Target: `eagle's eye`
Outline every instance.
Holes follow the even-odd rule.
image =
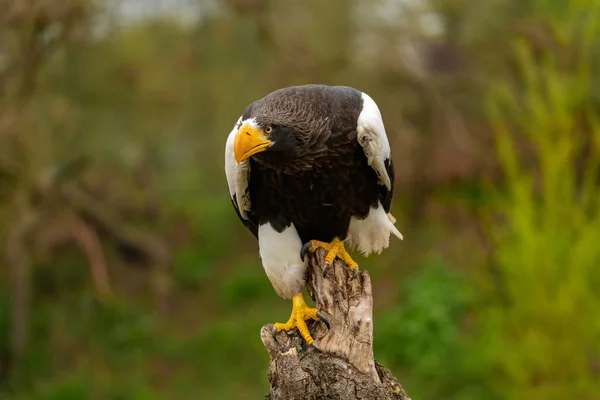
[[[273,130],[271,126],[269,126],[265,128],[264,131],[266,134],[270,134],[272,131]]]

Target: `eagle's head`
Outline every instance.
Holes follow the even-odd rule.
[[[251,157],[260,164],[289,172],[312,169],[319,158],[326,156],[328,151],[326,143],[330,136],[332,127],[338,114],[335,108],[337,104],[325,95],[326,87],[315,85],[302,87],[291,87],[278,90],[253,103],[246,108],[238,124],[234,145],[235,160],[240,163]],[[360,110],[359,95],[355,109]],[[356,118],[350,124],[356,126]]]
[[[277,124],[266,119],[249,118],[240,122],[235,138],[234,145],[234,152],[235,158],[238,164],[253,156],[260,163],[269,166],[278,167],[282,167],[303,159],[309,152],[306,135],[292,124]]]

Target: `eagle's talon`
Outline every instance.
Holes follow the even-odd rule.
[[[308,247],[306,251],[314,252],[319,247],[324,248],[327,252],[324,263],[322,274],[324,278],[328,269],[336,257],[340,259],[352,270],[354,270],[354,279],[358,273],[358,265],[351,257],[346,250],[343,241],[336,237],[329,243],[316,240],[312,240],[304,245],[302,248],[301,253],[305,251],[305,247]]]
[[[301,260],[304,261],[307,254],[312,245],[311,241],[307,241],[302,247],[300,253]]]
[[[278,343],[277,336],[278,331],[276,327],[274,325],[271,330],[271,334],[273,339],[274,339],[274,341]]]
[[[329,330],[330,328],[330,323],[329,321],[321,311],[318,311],[316,315],[326,326]]]
[[[303,298],[302,292],[292,298],[293,306],[290,318],[286,323],[274,323],[274,329],[275,333],[282,331],[289,333],[292,329],[296,328],[308,345],[311,345],[314,341],[307,326],[306,321],[311,319],[317,321],[321,318],[318,316],[319,310],[315,308],[308,307]]]
[[[326,274],[330,266],[330,264],[328,263],[323,266],[322,276],[325,277],[326,277]]]
[[[360,268],[356,267],[352,270],[354,271],[353,273],[352,280],[356,279],[359,273],[359,269]]]
[[[324,352],[323,351],[316,343],[317,342],[314,342],[311,344],[312,346],[313,347],[320,352]]]
[[[301,350],[303,352],[307,352],[309,347],[309,346],[306,342],[305,340],[302,340],[300,344]]]

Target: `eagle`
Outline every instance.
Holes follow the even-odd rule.
[[[322,312],[307,305],[302,294],[307,266],[306,254],[322,247],[327,251],[323,274],[337,256],[357,275],[358,265],[347,252],[345,245],[357,249],[366,256],[388,248],[391,235],[403,239],[390,212],[394,190],[394,170],[390,147],[379,108],[369,95],[351,87],[310,84],[279,89],[250,104],[236,122],[226,141],[225,152],[225,171],[232,204],[239,218],[258,240],[259,253],[265,271],[276,293],[283,298],[292,300],[292,313],[287,323],[274,323],[273,333],[297,329],[308,345],[317,347],[306,325],[307,320],[319,320],[329,326],[329,322]]]

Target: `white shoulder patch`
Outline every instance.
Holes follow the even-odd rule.
[[[391,151],[390,147],[379,108],[371,97],[365,93],[362,93],[363,107],[358,119],[357,126],[357,139],[359,143],[363,148],[369,164],[377,173],[381,183],[391,190],[391,181],[385,167],[385,160],[390,159],[391,155]]]
[[[238,165],[235,159],[234,152],[234,141],[238,126],[241,121],[241,116],[234,126],[227,139],[225,150],[225,171],[230,195],[232,199],[236,196],[237,203],[236,204],[241,216],[245,219],[249,219],[247,213],[250,209],[251,204],[248,190],[250,167],[249,161],[243,162]]]

